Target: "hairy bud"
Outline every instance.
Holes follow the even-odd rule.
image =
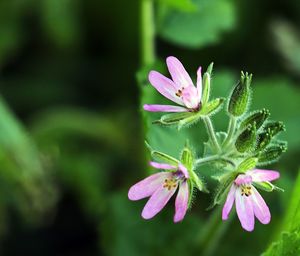
[[[252,113],[243,120],[240,125],[240,128],[243,129],[249,125],[249,124],[253,125],[255,121],[256,125],[256,128],[259,129],[270,115],[270,114],[269,110],[265,109],[261,109],[263,110],[256,111]]]
[[[250,99],[250,86],[252,79],[252,74],[245,73],[241,72],[241,76],[240,83],[237,84],[233,90],[233,91],[230,98],[228,106],[228,112],[232,115],[237,117],[242,115],[246,112]]]
[[[235,146],[237,150],[241,153],[247,152],[252,150],[254,148],[256,141],[256,128],[255,123],[252,125],[248,125],[248,126],[238,137],[235,143]]]

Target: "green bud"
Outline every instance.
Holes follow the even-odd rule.
[[[237,171],[239,173],[245,173],[247,171],[252,169],[256,166],[257,162],[258,159],[254,157],[251,157],[247,158],[241,162],[237,168],[236,172]]]
[[[237,117],[242,115],[246,112],[250,99],[250,86],[252,78],[252,74],[245,73],[241,72],[241,76],[240,83],[237,84],[233,90],[232,94],[231,94],[228,106],[228,112],[232,115]]]
[[[254,122],[254,125],[248,125],[248,127],[240,134],[236,140],[235,145],[236,148],[238,152],[242,153],[250,151],[254,148],[256,141],[256,127]]]
[[[275,121],[271,121],[267,123],[266,124],[264,128],[264,130],[269,131],[269,132],[272,136],[272,137],[278,134],[279,132],[284,131],[285,131],[285,127],[283,123],[284,122]]]
[[[192,150],[187,146],[185,146],[181,154],[181,158],[180,159],[182,160],[180,160],[183,165],[189,170],[192,170],[193,168],[194,157],[193,154]]]
[[[256,128],[259,129],[263,124],[269,116],[270,114],[269,110],[265,109],[261,109],[263,110],[256,111],[247,116],[241,123],[240,125],[240,129],[244,129],[246,127],[250,124],[253,125],[255,121],[256,125]]]
[[[257,152],[262,150],[266,148],[268,146],[272,139],[272,136],[270,132],[265,131],[259,134],[258,135],[256,149]]]
[[[283,152],[284,153],[287,149],[287,145],[275,145],[268,147],[265,151],[261,152],[258,156],[258,163],[261,165],[277,161]]]

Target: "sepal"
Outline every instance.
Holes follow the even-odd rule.
[[[155,150],[153,150],[151,146],[146,142],[145,143],[150,152],[152,158],[159,161],[170,164],[170,165],[179,166],[177,165],[181,162],[175,158],[159,151]]]
[[[271,182],[266,181],[264,182],[253,182],[254,186],[258,188],[267,192],[271,192],[275,190],[278,191],[284,192],[284,189],[283,189],[272,184]]]
[[[254,157],[249,157],[245,159],[238,165],[236,172],[239,173],[244,173],[249,170],[252,170],[256,166],[258,159]]]

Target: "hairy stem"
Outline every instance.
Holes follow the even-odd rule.
[[[221,149],[216,137],[215,131],[214,130],[213,125],[210,118],[207,116],[206,115],[203,119],[204,122],[209,136],[210,141],[212,142],[213,146],[218,154],[219,153],[221,152]]]
[[[236,117],[232,116],[230,116],[230,118],[227,132],[227,136],[224,142],[223,143],[223,148],[226,148],[232,139],[233,136],[236,128],[237,121]]]
[[[209,163],[215,161],[221,160],[230,164],[233,166],[235,166],[235,163],[231,160],[228,158],[224,156],[217,155],[214,155],[210,156],[198,159],[195,160],[195,165],[198,166],[200,165]]]
[[[141,11],[141,28],[140,26],[141,32],[141,61],[142,65],[150,65],[150,64],[154,63],[156,57],[155,56],[155,32],[154,15],[153,0],[141,0],[140,13]]]

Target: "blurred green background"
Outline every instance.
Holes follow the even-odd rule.
[[[179,133],[175,129],[149,127],[155,115],[142,114],[140,104],[162,102],[161,98],[144,78],[149,67],[143,67],[141,36],[146,28],[141,26],[141,3],[149,0],[124,1],[113,0],[0,0],[0,251],[0,255],[43,255],[47,256],[84,255],[233,255],[258,255],[266,250],[273,241],[279,241],[269,248],[269,255],[300,255],[300,250],[286,240],[300,244],[300,216],[296,214],[300,202],[299,195],[300,180],[296,181],[299,166],[300,88],[300,5],[298,0],[281,1],[263,0],[154,0],[156,36],[157,67],[164,67],[164,58],[172,54],[179,58],[193,77],[199,65],[205,68],[213,60],[215,64],[212,89],[215,96],[227,96],[231,88],[238,80],[240,69],[254,73],[252,110],[267,107],[271,112],[271,119],[284,121],[287,131],[279,137],[288,140],[289,148],[279,162],[269,167],[280,171],[282,178],[276,183],[285,189],[284,193],[262,193],[272,212],[271,224],[264,226],[257,222],[255,231],[249,234],[243,231],[235,215],[232,221],[221,224],[220,209],[206,211],[212,196],[199,193],[183,223],[173,224],[172,219],[174,208],[171,202],[154,220],[146,221],[139,216],[145,201],[132,202],[127,199],[128,188],[148,174],[148,157],[144,144],[145,137],[154,148],[177,157],[187,136],[200,157],[206,137],[203,124],[198,124]],[[222,111],[213,118],[217,131],[226,129],[228,120]]]

